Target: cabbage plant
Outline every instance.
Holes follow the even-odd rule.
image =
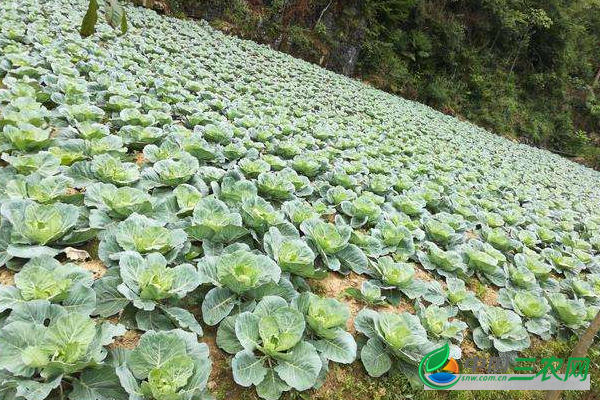
[[[199,241],[205,240],[216,243],[227,243],[232,242],[248,233],[247,229],[243,227],[241,214],[231,211],[225,203],[213,197],[205,197],[198,200],[195,205],[190,223],[185,229],[189,236]]]
[[[3,393],[11,398],[25,398],[30,400],[47,398],[55,389],[64,392],[72,399],[79,398],[86,392],[96,396],[101,395],[95,383],[101,377],[104,393],[108,393],[116,398],[125,398],[123,390],[103,346],[111,344],[116,336],[122,335],[125,331],[123,325],[114,325],[108,322],[98,323],[87,315],[76,312],[71,312],[57,305],[52,305],[43,299],[30,303],[27,310],[30,314],[13,310],[6,322],[0,329],[0,345],[3,350],[0,354],[0,362],[3,367],[2,381]]]
[[[198,343],[196,335],[176,329],[168,331],[149,331],[144,334],[135,348],[126,354],[122,363],[116,369],[116,373],[122,386],[129,395],[129,399],[138,398],[161,400],[174,399],[193,399],[204,398],[208,395],[206,388],[212,365],[209,355],[209,347],[204,343]]]
[[[13,179],[7,182],[3,190],[8,199],[30,199],[36,202],[45,204],[57,202],[73,202],[82,195],[78,193],[74,194],[72,188],[73,180],[62,175],[45,176],[35,173],[25,177],[21,176],[17,176]]]
[[[352,200],[341,201],[340,207],[345,214],[350,217],[350,226],[353,228],[357,228],[366,225],[374,225],[378,220],[381,214],[381,210],[380,206],[367,196],[362,195]]]
[[[205,323],[209,325],[215,325],[230,314],[236,306],[240,307],[251,306],[254,299],[259,298],[275,290],[279,290],[277,286],[281,278],[281,269],[274,260],[262,254],[251,252],[247,246],[239,245],[233,245],[225,248],[219,256],[204,256],[197,265],[201,284],[208,284],[215,286],[207,292],[202,303],[202,316]]]
[[[160,253],[166,258],[169,263],[174,261],[179,255],[183,255],[189,250],[190,244],[184,230],[180,229],[170,229],[165,226],[165,222],[158,221],[136,213],[133,213],[126,219],[113,226],[104,233],[98,249],[98,253],[101,260],[107,265],[116,265],[122,252],[127,251],[137,252],[141,254],[146,254],[156,252]]]
[[[245,226],[251,229],[251,232],[254,238],[259,241],[262,236],[268,231],[270,227],[281,227],[290,223],[285,220],[284,215],[281,211],[277,210],[266,200],[259,196],[244,197],[241,206],[241,213],[243,222]]]
[[[346,331],[346,327],[350,316],[350,312],[347,305],[333,298],[323,298],[309,292],[305,292],[296,297],[291,304],[305,316],[307,333],[310,341],[325,360],[330,360],[334,362],[348,364],[354,361],[356,357],[357,346],[355,341],[351,334]]]
[[[332,187],[326,186],[322,192],[324,191],[323,196],[327,201],[329,203],[336,207],[343,203],[341,202],[354,200],[358,196],[353,190],[347,189],[341,186],[336,186]]]
[[[255,184],[251,181],[243,179],[236,175],[229,175],[223,177],[220,185],[215,183],[211,185],[213,192],[218,195],[219,199],[231,206],[239,206],[245,198],[254,198],[258,193]]]
[[[199,168],[199,164],[197,159],[188,154],[183,153],[176,159],[166,159],[157,161],[151,168],[146,168],[141,176],[141,182],[142,186],[149,188],[168,186],[166,187],[173,187],[188,182],[195,175]]]
[[[9,142],[12,150],[29,152],[45,148],[51,142],[50,133],[50,129],[43,129],[29,123],[19,122],[16,126],[12,125],[5,125],[2,131],[4,139]]]
[[[421,280],[415,278],[415,270],[412,264],[404,262],[396,262],[391,257],[387,256],[379,258],[376,262],[372,264],[372,268],[369,274],[378,280],[371,282],[383,288],[385,294],[388,299],[395,303],[399,303],[399,297],[397,291],[399,291],[410,299],[415,299],[425,294],[426,289],[426,284]]]
[[[93,313],[106,317],[122,313],[132,316],[133,325],[140,330],[146,331],[154,329],[170,329],[177,327],[191,331],[199,335],[204,334],[201,327],[192,313],[185,308],[183,298],[200,285],[200,280],[195,267],[190,264],[180,264],[170,268],[165,257],[159,253],[149,253],[144,257],[138,253],[130,251],[120,253],[119,266],[115,273],[110,273],[95,283],[94,288],[98,301],[98,305]]]
[[[201,198],[205,196],[209,189],[204,187],[200,190],[194,186],[187,184],[181,184],[174,188],[172,192],[176,205],[176,214],[182,216],[186,216],[190,214],[194,209],[196,205],[200,200]]]
[[[544,258],[553,268],[557,272],[569,276],[576,275],[580,273],[586,266],[581,260],[574,256],[569,254],[566,252],[551,248],[545,248],[540,253]]]
[[[90,315],[96,306],[96,296],[91,287],[93,282],[92,273],[72,263],[63,264],[49,256],[41,256],[29,260],[14,277],[15,286],[0,285],[0,311],[9,310],[20,304],[38,300],[44,300],[54,304],[61,304],[66,311]]]
[[[293,195],[296,188],[292,182],[284,176],[282,172],[263,172],[258,176],[257,183],[258,192],[266,198],[278,201],[284,201],[290,199]]]
[[[538,253],[531,250],[524,249],[523,253],[516,254],[513,259],[514,266],[518,268],[525,267],[533,273],[536,279],[537,284],[543,289],[547,291],[554,292],[559,290],[559,281],[552,275],[553,267]]]
[[[526,267],[522,266],[518,266],[508,265],[508,275],[509,281],[507,286],[512,286],[517,288],[534,290],[532,289],[538,289],[539,287],[537,280],[534,273]]]
[[[550,293],[547,297],[557,320],[568,328],[575,330],[581,329],[586,324],[586,306],[583,299],[569,299],[564,293]]]
[[[365,233],[361,231],[356,230],[351,233],[349,242],[355,245],[365,253],[368,258],[376,258],[384,253],[383,247],[384,247],[383,243],[377,238],[372,235]],[[400,253],[399,258],[407,258]]]
[[[425,212],[426,202],[422,197],[415,195],[400,195],[392,198],[392,202],[395,208],[407,215],[413,217],[419,216]]]
[[[593,275],[588,275],[587,279],[583,279],[576,277],[566,278],[561,281],[561,287],[567,292],[578,298],[581,298],[590,303],[598,303],[600,298],[600,285],[597,284],[600,280],[600,277]]]
[[[372,236],[381,243],[380,254],[392,254],[396,257],[407,259],[415,254],[415,246],[413,238],[413,233],[403,225],[395,223],[390,220],[380,220],[371,231]]]
[[[422,219],[423,229],[425,232],[428,239],[442,246],[449,246],[454,245],[460,242],[462,238],[461,234],[456,232],[455,228],[450,225],[450,224],[428,216],[424,216]]]
[[[90,211],[90,226],[96,228],[105,229],[114,223],[125,219],[134,213],[151,217],[163,217],[168,212],[162,204],[160,200],[151,196],[145,191],[139,188],[127,187],[118,187],[111,184],[97,183],[89,186],[86,190],[84,201],[86,206],[95,208]]]
[[[3,258],[3,264],[13,258],[22,258],[27,259],[39,256],[54,256],[59,254],[67,245],[84,242],[93,236],[94,232],[84,226],[84,222],[80,220],[80,208],[70,204],[59,203],[45,204],[40,204],[28,199],[5,201],[0,208],[1,215],[7,222],[0,225],[0,230],[9,238],[9,243],[5,250],[6,254]]]
[[[492,283],[497,286],[504,287],[506,284],[507,273],[506,268],[507,259],[505,255],[488,243],[484,243],[478,240],[474,239],[466,244],[463,248],[464,254],[468,267],[474,271],[479,277]]]
[[[382,291],[380,286],[376,284],[371,281],[363,281],[361,285],[360,289],[355,288],[351,287],[344,290],[343,295],[351,297],[368,305],[385,305],[385,301],[386,297],[382,295]]]
[[[481,232],[482,237],[484,238],[487,243],[491,244],[494,248],[504,252],[517,251],[522,247],[522,244],[517,240],[511,238],[508,232],[507,232],[502,228],[494,228],[484,227]]]
[[[432,304],[426,307],[419,302],[416,302],[417,315],[428,334],[432,342],[449,343],[450,353],[453,358],[457,359],[461,357],[461,349],[459,346],[463,340],[464,332],[468,327],[466,323],[456,317],[458,313],[458,308],[450,306],[442,307]]]
[[[161,128],[153,126],[129,125],[124,125],[119,131],[119,136],[122,137],[125,144],[134,149],[141,149],[146,145],[158,142],[166,134]],[[133,119],[137,117],[140,123],[147,123],[146,121],[142,122],[139,118],[143,117],[139,114],[135,115],[131,112],[127,112],[132,109],[123,109],[120,114],[120,122],[124,119],[131,119],[131,122],[137,122]],[[149,117],[148,122],[152,122]]]
[[[295,226],[299,226],[303,221],[313,218],[319,218],[322,211],[318,207],[318,205],[313,205],[305,201],[298,199],[284,202],[281,207],[287,217]]]
[[[278,399],[283,392],[293,389],[300,391],[308,390],[316,385],[323,364],[315,346],[305,339],[306,323],[303,314],[279,296],[266,296],[258,303],[252,312],[247,311],[237,315],[226,324],[220,324],[217,340],[219,347],[230,354],[235,354],[231,363],[234,381],[244,387],[255,386],[258,396],[265,399]]]
[[[177,328],[200,333],[197,317],[217,325],[221,345],[224,331],[235,332],[236,317],[255,309],[262,298],[277,295],[294,307],[317,280],[331,270],[350,275],[349,283],[365,281],[347,292],[366,304],[398,303],[406,295],[424,303],[421,322],[433,346],[455,346],[459,340],[444,331],[457,315],[474,326],[481,321],[480,343],[509,347],[524,332],[554,338],[583,331],[600,307],[600,216],[599,173],[550,154],[493,135],[479,128],[376,90],[249,42],[223,36],[209,26],[165,17],[141,7],[125,7],[134,28],[122,36],[109,25],[116,15],[105,13],[110,21],[96,23],[97,34],[83,40],[78,33],[71,15],[86,12],[83,0],[57,0],[40,5],[32,0],[0,1],[0,78],[0,159],[0,263],[17,272],[15,285],[2,286],[0,327],[27,317],[46,327],[64,311],[95,315],[95,322],[117,318],[132,329],[159,331]],[[120,392],[111,370],[125,362],[128,351],[118,348],[98,366],[71,374],[48,396],[81,400],[124,397],[201,398],[206,394],[186,390],[195,383],[173,377],[171,369],[121,381],[131,393]],[[340,304],[325,299],[301,310],[306,325],[300,341],[312,344],[321,363],[311,387],[324,383],[329,364],[319,343],[343,328]],[[423,349],[412,347],[417,317],[387,317],[376,335],[390,361],[411,359],[397,349],[421,358]],[[272,361],[263,380],[258,392],[271,398],[298,385],[277,374]],[[47,376],[37,375],[28,390],[4,385],[7,369],[0,373],[1,397],[47,397],[37,384],[47,383]],[[481,292],[498,288],[502,312],[484,305],[468,287]],[[41,360],[36,348],[13,360]],[[418,260],[434,279],[419,281]],[[95,281],[66,259],[94,270]],[[523,329],[516,328],[514,314],[522,319]],[[48,257],[64,251],[58,263]]]
[[[446,293],[447,299],[450,304],[458,307],[462,311],[470,311],[475,312],[484,305],[480,300],[476,298],[475,293],[466,289],[466,284],[461,278],[449,278],[446,279]]]
[[[140,177],[139,167],[134,163],[128,162],[124,162],[119,158],[107,153],[103,153],[93,157],[92,161],[79,161],[70,166],[66,174],[74,179],[76,187],[84,187],[96,181],[113,184],[117,186],[128,186],[132,185],[138,181]]]
[[[425,329],[417,316],[406,313],[377,312],[369,309],[364,309],[359,312],[354,321],[356,329],[368,338],[367,342],[360,351],[360,358],[368,374],[373,377],[379,377],[393,368],[400,370],[412,377],[416,376],[416,368],[422,357],[434,349],[433,345],[429,340]]]
[[[304,277],[313,277],[317,272],[314,265],[315,254],[305,241],[301,239],[297,232],[285,232],[289,234],[283,235],[277,228],[273,227],[263,236],[265,252],[280,266],[282,271]]]
[[[501,353],[520,351],[529,347],[530,343],[530,337],[522,323],[521,317],[514,312],[500,307],[489,306],[485,305],[476,311],[476,316],[480,326],[473,330],[473,339],[477,346],[482,349],[488,349],[493,347]]]
[[[20,174],[24,175],[28,175],[36,173],[40,176],[49,176],[56,175],[60,169],[60,159],[50,152],[45,151],[41,151],[36,153],[28,154],[10,155],[6,153],[2,153],[1,159],[8,164],[10,169],[15,171]]]
[[[554,330],[556,323],[550,314],[550,306],[546,298],[534,291],[522,290],[514,290],[503,288],[498,292],[498,301],[502,307],[513,310],[526,320],[525,326],[528,331],[537,335],[546,340],[550,338]]]
[[[350,236],[352,232],[352,228],[344,224],[338,219],[336,219],[336,224],[329,223],[318,219],[309,219],[302,222],[300,226],[301,231],[307,236],[309,242],[320,256],[322,263],[328,268],[333,271],[337,271],[346,272],[350,269],[357,273],[365,272],[367,267],[368,262],[364,253],[355,245],[349,243]]]
[[[454,250],[444,250],[439,247],[433,242],[425,242],[423,245],[423,251],[417,251],[417,257],[424,269],[436,271],[438,274],[447,278],[461,276],[468,276],[469,272],[465,263],[460,253]]]

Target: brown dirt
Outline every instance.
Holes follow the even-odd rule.
[[[221,351],[218,347],[216,341],[216,329],[212,328],[208,328],[204,330],[204,334],[201,339],[201,341],[208,345],[210,353],[210,357],[213,363],[213,368],[211,372],[210,379],[213,380],[220,377],[223,373],[223,367],[227,367],[228,362],[226,353]]]
[[[332,297],[338,297],[346,289],[352,287],[360,289],[361,284],[367,279],[364,277],[351,272],[348,276],[344,276],[340,274],[336,273],[331,273],[325,278],[321,280],[315,281],[311,281],[316,283],[323,288],[325,296]]]
[[[66,191],[67,195],[74,195],[83,192],[85,192],[85,189],[77,190],[79,189],[73,188],[67,188]]]
[[[429,282],[430,281],[436,280],[432,275],[419,264],[415,264],[415,278],[425,281]]]
[[[470,340],[465,338],[463,341],[460,345],[460,346],[462,350],[462,358],[469,357],[473,355],[477,352],[477,349],[474,343]]]
[[[387,306],[380,309],[378,307],[378,311],[382,311],[401,312],[399,313],[407,312],[411,314],[415,314],[415,310],[413,305],[403,300],[397,305],[399,306]]]
[[[482,299],[480,300],[485,304],[491,306],[497,306],[498,304],[498,292],[497,290],[493,288],[488,286]]]
[[[465,233],[468,239],[477,239],[479,237],[477,233],[473,231],[466,231]]]
[[[0,284],[7,285],[14,285],[14,278],[15,272],[12,271],[5,268],[1,268],[0,271]]]
[[[99,241],[98,239],[93,239],[77,247],[79,248],[79,249],[87,251],[90,256],[91,259],[99,259],[98,253]]]
[[[85,269],[86,269],[92,272],[93,274],[94,279],[98,279],[102,277],[107,271],[107,267],[99,260],[92,260],[77,264]]]
[[[340,395],[339,391],[343,382],[349,379],[355,379],[354,377],[359,374],[364,375],[364,372],[359,370],[359,368],[352,368],[353,365],[347,366],[340,366],[339,364],[329,363],[330,369],[326,379],[322,386],[316,390],[312,394],[311,398],[322,398],[326,399],[335,398]]]
[[[230,362],[232,357],[219,349],[216,343],[216,327],[208,327],[204,326],[204,334],[199,340],[208,345],[209,349],[210,358],[212,362],[212,367],[207,386],[215,395],[218,391],[218,398],[237,399],[256,398],[255,392],[253,387],[247,388],[242,387],[236,384],[233,378]]]
[[[498,290],[490,285],[485,285],[475,278],[471,278],[467,283],[467,289],[473,291],[480,300],[485,304],[491,306],[498,306]],[[485,289],[481,295],[481,287],[477,285],[481,285]]]
[[[148,160],[147,160],[142,152],[136,152],[134,156],[135,158],[135,163],[139,166],[143,165],[143,164],[147,163]]]
[[[302,398],[317,400],[343,400],[347,399],[358,400],[384,400],[405,398],[398,393],[390,393],[389,388],[378,383],[387,380],[384,378],[378,382],[373,379],[368,377],[360,361],[356,361],[349,365],[345,365],[333,363],[329,363],[329,372],[323,385],[318,389],[309,391]],[[290,396],[285,398],[294,398]]]
[[[160,13],[171,14],[170,8],[167,1],[162,0],[133,0],[134,4],[147,8],[152,9]]]
[[[531,341],[530,349],[531,349],[537,352],[542,347],[545,345],[546,341],[541,340],[538,336],[534,335],[530,335]]]
[[[347,324],[347,331],[354,335],[356,331],[354,327],[354,319],[360,310],[366,307],[366,305],[350,297],[345,297],[340,295],[344,290],[350,287],[360,289],[363,281],[367,280],[364,276],[358,275],[352,272],[347,276],[332,272],[325,278],[321,280],[309,280],[310,286],[317,286],[317,290],[321,296],[337,298],[349,306],[351,316]],[[378,312],[393,312],[398,313],[407,312],[415,315],[415,310],[412,303],[403,300],[396,306],[389,304],[368,306]]]
[[[110,348],[117,348],[132,349],[136,347],[141,337],[142,333],[136,330],[127,330],[123,336],[117,337],[113,343],[108,346]]]
[[[341,296],[345,289],[352,287],[353,288],[360,289],[362,282],[366,280],[366,278],[351,272],[347,277],[336,273],[330,273],[326,278],[317,281],[313,280],[309,280],[310,283],[318,285],[322,292],[322,296],[337,298],[345,303],[349,306],[351,316],[347,324],[347,328],[350,333],[355,334],[353,319],[364,306],[363,304],[354,299]]]
[[[335,213],[331,213],[333,214],[324,215],[323,217],[327,222],[334,223],[335,221]]]

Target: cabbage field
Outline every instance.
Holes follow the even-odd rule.
[[[398,370],[412,380],[421,357],[446,343],[455,360],[478,349],[513,357],[536,341],[564,340],[582,332],[600,309],[600,174],[552,154],[504,139],[477,127],[256,44],[229,37],[200,22],[164,17],[146,9],[127,6],[129,29],[123,36],[100,17],[95,35],[83,39],[78,32],[88,2],[83,0],[3,0],[0,4],[0,146],[2,162],[0,173],[0,399],[98,400],[119,399],[193,400],[209,398],[223,379],[214,379],[216,356],[236,383],[266,400],[323,386],[335,364],[351,364],[375,378],[386,379]]]

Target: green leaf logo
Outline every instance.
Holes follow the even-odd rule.
[[[441,347],[429,353],[423,358],[419,364],[418,371],[421,381],[427,386],[433,389],[447,389],[455,385],[460,380],[455,378],[450,383],[442,383],[425,375],[440,369],[449,360],[450,348],[448,342]],[[454,365],[453,372],[454,374],[459,373],[455,359],[451,359]],[[429,376],[433,377],[437,375],[449,375],[446,373],[434,373]]]
[[[427,359],[425,367],[426,372],[431,372],[436,370],[443,366],[447,362],[449,355],[450,350],[447,342],[444,346],[429,353],[424,358]]]

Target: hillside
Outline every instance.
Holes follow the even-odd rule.
[[[206,0],[201,2],[185,0],[144,0],[145,4],[154,6],[178,16],[207,20],[220,30],[262,43],[336,72],[357,78],[386,91],[427,104],[447,114],[466,119],[499,134],[571,157],[600,168],[599,143],[600,109],[598,99],[600,72],[598,48],[600,43],[600,3],[596,0],[572,2],[559,0],[488,1],[470,0],[291,0],[283,1],[261,0]]]
[[[0,184],[0,399],[205,399],[210,391],[218,398],[399,399],[405,395],[419,399],[455,398],[433,391],[424,392],[417,373],[420,360],[440,350],[457,360],[478,356],[566,356],[600,308],[600,173],[549,152],[502,138],[484,129],[263,46],[223,34],[203,22],[164,17],[148,9],[127,6],[129,31],[121,36],[100,17],[95,35],[82,39],[78,30],[87,6],[86,0],[10,0],[0,3],[0,144],[2,164]],[[593,392],[570,392],[570,399],[597,396],[598,346],[590,351]],[[512,392],[516,398],[541,398],[542,392]],[[470,391],[456,398],[474,398]]]

